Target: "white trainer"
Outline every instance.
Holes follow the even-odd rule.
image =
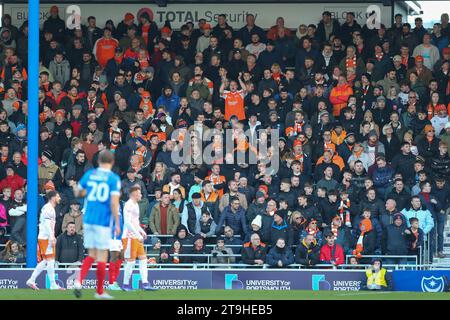
[[[53,285],[55,286],[51,286],[50,289],[51,290],[57,290],[62,291],[66,290],[65,288],[61,287],[58,285]]]
[[[37,283],[32,282],[31,280],[27,280],[26,285],[32,289],[35,290],[39,290],[39,289],[36,284]]]
[[[114,299],[114,297],[113,297],[107,293],[105,292],[101,294],[95,293],[94,297],[97,299],[106,299],[104,300]]]

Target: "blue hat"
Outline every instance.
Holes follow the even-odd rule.
[[[18,132],[22,130],[26,130],[26,128],[25,124],[19,123],[21,124],[18,124],[16,128],[16,132]]]

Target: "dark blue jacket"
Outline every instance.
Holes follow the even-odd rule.
[[[276,247],[276,246],[271,249],[270,250],[266,258],[266,263],[272,267],[279,267],[278,265],[278,261],[282,261],[283,267],[287,266],[294,263],[294,257],[292,252],[290,248],[286,245],[283,249]]]
[[[230,206],[225,207],[221,214],[219,222],[217,226],[216,233],[221,233],[222,227],[226,226],[230,226],[233,230],[235,235],[244,235],[248,233],[248,228],[246,222],[246,217],[245,210],[241,207],[234,213]]]

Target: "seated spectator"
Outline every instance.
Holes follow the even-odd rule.
[[[22,246],[18,243],[12,240],[11,240],[7,242],[4,250],[0,252],[0,261],[3,263],[12,263],[16,264],[25,263],[25,251]]]
[[[250,241],[251,235],[255,233],[261,236],[261,233],[262,219],[261,215],[257,215],[250,224],[250,229],[249,231],[246,235],[244,239],[244,243]]]
[[[216,245],[211,252],[212,256],[211,260],[211,264],[231,264],[235,263],[236,257],[232,256],[233,254],[234,256],[233,250],[225,245],[225,240],[222,236],[217,238],[217,243]]]
[[[284,238],[279,238],[276,242],[275,246],[272,247],[267,255],[266,259],[266,263],[271,267],[285,268],[289,265],[294,263],[294,257],[291,250],[289,246],[287,246]]]
[[[173,244],[173,242],[178,241],[185,247],[190,247],[193,243],[193,236],[189,233],[187,228],[182,224],[179,224],[177,228],[174,237],[169,239],[169,244]]]
[[[241,254],[241,252],[243,241],[238,237],[234,236],[234,232],[232,228],[230,226],[226,226],[224,229],[224,237],[225,245],[232,248],[234,254]]]
[[[250,265],[257,265],[261,266],[266,263],[266,256],[267,254],[266,249],[266,245],[262,243],[259,235],[254,233],[251,237],[251,241],[244,244],[242,250],[242,263]]]
[[[171,258],[172,263],[176,264],[181,263],[186,263],[190,260],[189,259],[188,257],[180,256],[178,255],[187,254],[189,253],[183,246],[179,240],[175,240],[169,250],[169,254]]]
[[[320,247],[314,235],[308,234],[297,246],[295,253],[295,263],[303,265],[307,267],[311,267],[319,263],[320,259]]]
[[[66,226],[65,232],[58,236],[56,240],[56,255],[55,260],[58,262],[63,264],[68,263],[81,263],[84,258],[84,248],[82,238],[79,234],[76,233],[76,226],[74,222],[69,222]]]
[[[188,256],[187,262],[190,263],[199,263],[199,264],[208,262],[208,258],[206,257],[210,252],[209,248],[207,248],[202,237],[199,235],[195,235],[193,240],[193,244],[189,251],[186,253],[194,255],[189,257]],[[204,255],[204,257],[202,256],[200,255]]]
[[[345,258],[344,254],[343,249],[339,244],[335,244],[335,239],[334,235],[329,231],[324,237],[327,242],[321,247],[320,254],[320,260],[322,264],[332,264],[334,268],[341,264],[345,264]]]
[[[199,224],[195,225],[197,226],[195,233],[195,234],[199,234],[205,239],[206,243],[210,243],[210,239],[215,235],[215,232],[217,227],[214,221],[211,217],[211,214],[207,211],[206,211],[202,213],[202,215]]]
[[[390,291],[393,289],[393,283],[392,276],[386,269],[382,267],[382,263],[381,259],[374,259],[372,262],[372,267],[365,272],[364,278],[362,282],[361,289],[364,290]]]
[[[305,227],[301,232],[300,237],[300,241],[303,241],[306,236],[309,235],[313,235],[315,238],[319,246],[323,245],[322,244],[322,231],[321,231],[319,226],[318,225],[318,221],[313,218],[310,218],[307,222]]]

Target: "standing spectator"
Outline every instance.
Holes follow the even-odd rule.
[[[396,213],[393,218],[393,224],[388,225],[384,231],[382,244],[383,246],[383,253],[387,255],[408,255],[408,245],[406,229],[405,220],[401,213]],[[403,258],[389,258],[387,263],[392,264],[406,264],[407,260]]]
[[[410,223],[410,227],[405,230],[406,236],[408,243],[408,255],[413,255],[417,256],[420,265],[421,258],[420,254],[424,247],[424,237],[423,230],[419,228],[419,220],[416,218],[410,218],[409,223]]]
[[[43,33],[48,32],[52,34],[54,39],[60,43],[64,43],[64,38],[66,29],[65,28],[65,21],[60,18],[59,15],[59,8],[55,5],[50,8],[50,15],[44,23],[43,28]]]
[[[431,212],[423,206],[419,196],[412,196],[409,209],[404,208],[401,212],[405,217],[409,224],[409,219],[413,217],[419,219],[419,227],[424,231],[424,235],[428,235],[433,228],[434,224],[433,218]]]
[[[84,248],[81,236],[76,233],[76,227],[74,222],[69,222],[66,226],[66,231],[56,238],[56,261],[63,264],[68,263],[81,263],[84,258]]]
[[[70,202],[69,212],[65,213],[62,223],[62,228],[61,232],[65,232],[63,231],[67,229],[69,223],[70,224],[74,224],[75,226],[75,233],[81,236],[83,235],[83,217],[82,213],[80,209],[80,202],[76,199],[72,199]]]
[[[423,43],[415,47],[413,51],[413,57],[422,56],[424,60],[423,65],[424,63],[424,66],[431,70],[433,70],[435,63],[439,60],[440,56],[440,54],[439,50],[435,45],[431,44],[432,38],[430,34],[426,33],[421,37],[418,39],[423,39]]]
[[[175,235],[180,221],[179,214],[175,206],[170,203],[170,195],[166,192],[162,193],[161,201],[152,208],[149,224],[151,230],[153,234],[158,235]]]
[[[233,230],[234,234],[239,235],[244,238],[248,231],[248,227],[246,221],[245,209],[241,205],[239,198],[234,196],[230,196],[230,204],[226,207],[224,209],[221,214],[220,219],[217,225],[216,234],[221,234],[223,226],[230,226]]]
[[[115,56],[115,50],[119,45],[118,40],[112,37],[112,33],[110,29],[104,28],[103,36],[95,42],[92,52],[96,59],[99,65],[103,68],[106,66],[107,62]]]
[[[197,230],[201,229],[200,222],[201,218],[205,213],[209,211],[207,206],[201,199],[201,195],[198,193],[194,193],[192,196],[192,202],[185,205],[183,210],[181,214],[181,224],[185,226],[188,230],[190,234],[196,234]]]
[[[349,84],[344,76],[339,76],[337,84],[330,92],[330,101],[333,106],[333,117],[339,117],[342,109],[346,107],[349,96],[353,95],[353,90]]]

